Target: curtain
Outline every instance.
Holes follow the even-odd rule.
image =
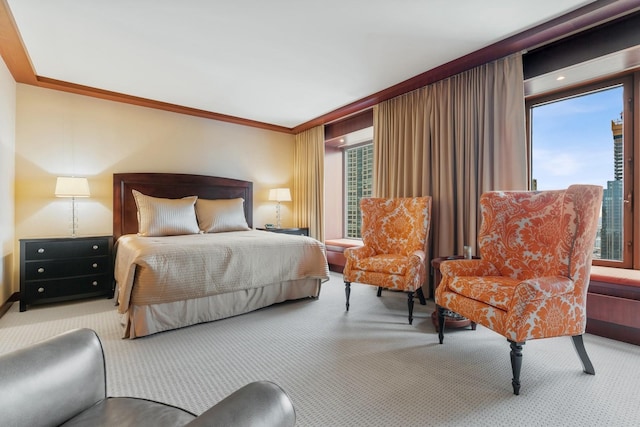
[[[477,233],[480,224],[479,197],[484,192],[492,190],[522,190],[527,188],[525,112],[522,55],[518,53],[478,67],[379,104],[374,110],[374,194],[379,197],[403,197],[432,195],[432,207],[431,240],[427,258],[461,254],[465,245],[471,245],[477,251]]]
[[[295,135],[294,156],[294,173],[292,197],[293,207],[293,219],[296,227],[308,227],[310,236],[324,243],[324,126],[318,126]]]

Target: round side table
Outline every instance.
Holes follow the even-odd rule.
[[[450,328],[463,328],[471,325],[472,330],[475,330],[476,325],[468,319],[448,310],[445,310],[445,327]],[[440,266],[443,261],[451,260],[464,259],[464,256],[455,255],[444,257],[434,258],[431,263],[433,269],[434,285],[434,300],[435,298],[435,291],[439,285],[441,280]],[[438,322],[437,309],[431,314],[432,322],[438,332],[439,330],[439,326]],[[480,259],[480,257],[474,256],[473,259]]]

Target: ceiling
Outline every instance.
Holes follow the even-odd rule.
[[[593,2],[581,0],[538,0],[534,2],[506,0],[330,0],[311,2],[299,0],[191,0],[187,1],[165,0],[1,0],[7,4],[36,76],[291,129],[461,57],[510,37]]]

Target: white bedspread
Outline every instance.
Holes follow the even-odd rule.
[[[329,271],[323,244],[313,238],[252,230],[231,232],[160,237],[140,237],[136,235],[126,235],[119,238],[116,247],[115,276],[118,288],[119,312],[127,312],[130,304],[143,305],[177,301],[260,287],[276,283],[314,277],[323,282],[329,280]]]

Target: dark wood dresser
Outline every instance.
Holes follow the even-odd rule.
[[[306,226],[302,228],[255,228],[258,230],[267,231],[277,233],[296,235],[309,236],[309,230]]]
[[[97,296],[112,297],[114,289],[113,268],[113,236],[108,236],[91,237],[20,239],[20,311],[25,311],[28,305],[39,303],[54,302]]]

